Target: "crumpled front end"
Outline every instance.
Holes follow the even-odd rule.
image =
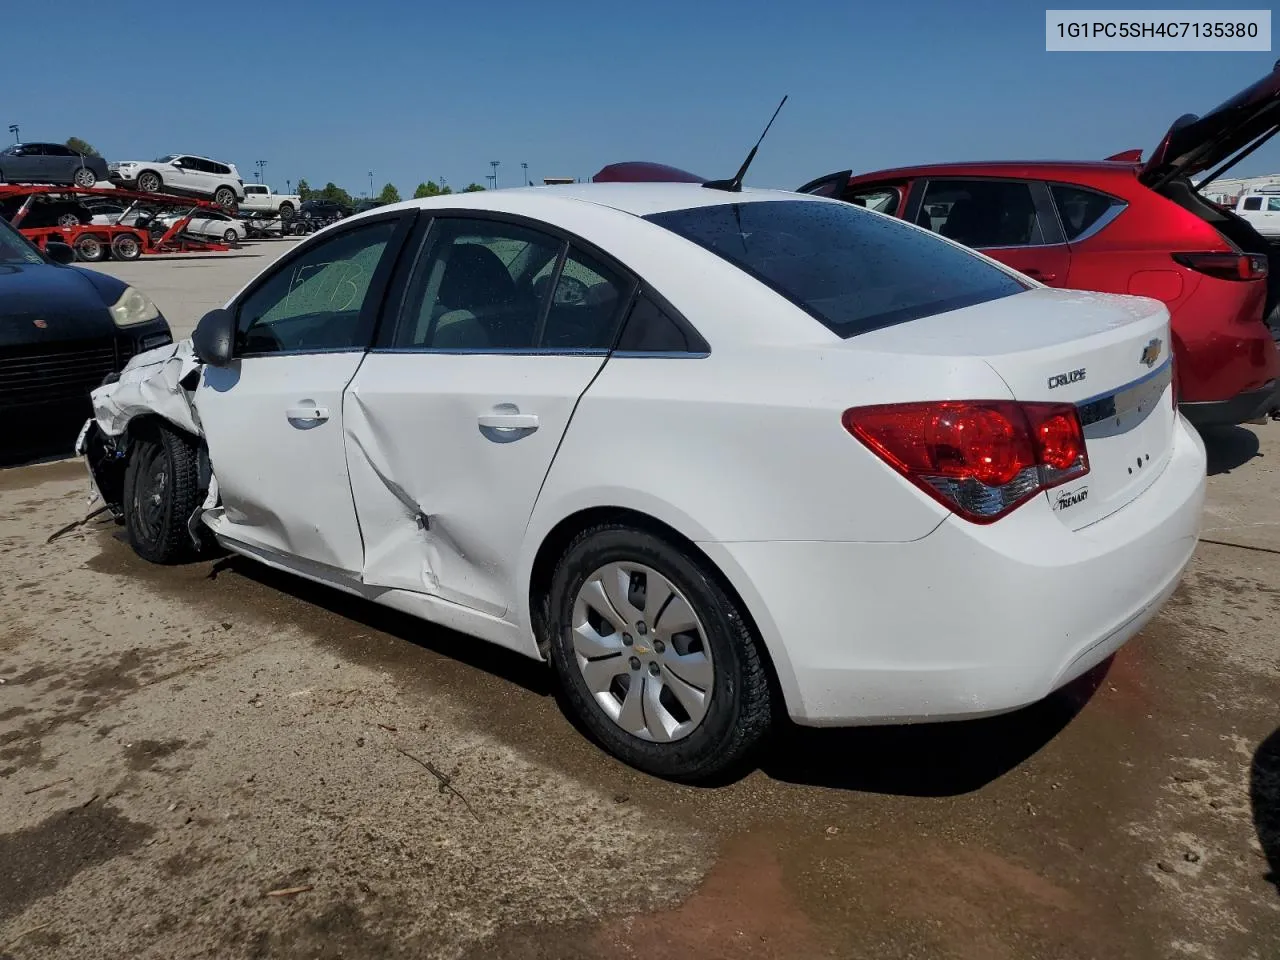
[[[190,338],[138,354],[121,371],[90,393],[94,415],[84,424],[76,444],[76,453],[85,459],[92,483],[91,503],[99,498],[120,518],[130,424],[141,417],[159,417],[196,437],[204,434],[192,400],[202,364],[196,356]]]
[[[131,420],[139,416],[158,415],[195,436],[202,436],[202,430],[192,399],[202,362],[195,356],[191,340],[186,339],[134,356],[113,382],[106,383],[91,392],[95,421],[104,434],[113,438],[124,434]]]

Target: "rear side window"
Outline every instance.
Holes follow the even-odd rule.
[[[1051,183],[1050,188],[1053,200],[1058,212],[1066,240],[1070,241],[1078,238],[1092,227],[1104,216],[1115,208],[1123,206],[1123,202],[1113,197],[1084,188]]]
[[[864,332],[1016,294],[1028,288],[1006,272],[965,251],[894,220],[878,217],[852,204],[815,201],[787,200],[723,204],[655,214],[645,218],[719,255],[796,304],[841,337],[848,338]]]
[[[917,224],[972,248],[989,248],[1039,245],[1045,243],[1030,185],[1027,181],[1005,180],[933,180],[928,183],[917,220]]]
[[[709,352],[709,346],[697,333],[668,314],[649,297],[643,294],[637,297],[623,328],[616,350],[623,353],[666,354],[704,354]]]
[[[1243,202],[1242,209],[1249,211],[1258,211],[1262,209],[1261,205],[1262,197],[1247,197]]]

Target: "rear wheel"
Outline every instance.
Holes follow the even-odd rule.
[[[187,523],[201,502],[199,487],[199,448],[192,438],[166,425],[151,425],[140,435],[134,438],[124,480],[124,520],[129,543],[138,555],[152,563],[165,564],[179,563],[196,558],[203,549],[192,540]]]
[[[156,193],[162,191],[163,183],[160,175],[152,171],[145,171],[137,178],[137,185],[140,192],[149,193]]]
[[[286,223],[294,219],[295,213],[293,206],[288,203],[281,203],[278,213],[281,221]]]
[[[737,766],[768,732],[773,714],[770,686],[760,646],[737,601],[726,592],[705,559],[648,532],[621,524],[604,524],[586,530],[570,543],[553,576],[549,608],[551,621],[550,653],[569,707],[589,732],[614,755],[645,772],[680,780],[706,780]]]
[[[99,262],[105,258],[106,248],[98,237],[91,235],[84,235],[74,240],[73,247],[78,259],[85,262]]]
[[[111,243],[111,253],[114,258],[123,261],[130,261],[139,259],[142,251],[141,243],[136,236],[128,234],[122,234],[115,237]]]
[[[82,188],[92,188],[97,182],[97,176],[91,170],[86,167],[80,167],[75,172],[73,178],[75,185]]]
[[[234,190],[228,187],[220,187],[214,192],[213,199],[216,204],[224,208],[230,208],[236,203],[236,196]]]

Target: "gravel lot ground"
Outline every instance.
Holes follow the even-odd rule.
[[[1185,958],[1267,960],[1280,954],[1280,424],[1216,433],[1203,543],[1175,600],[1110,666],[1058,696],[1015,715],[963,724],[849,731],[785,731],[749,776],[716,790],[670,786],[622,768],[586,741],[560,713],[544,668],[499,650],[236,559],[157,569],[135,558],[110,524],[90,524],[46,543],[51,533],[85,514],[83,467],[66,461],[0,470],[0,958],[599,958],[957,958]],[[191,261],[119,265],[178,322],[222,301],[265,261],[265,254],[175,275]]]

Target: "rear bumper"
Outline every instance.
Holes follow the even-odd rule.
[[[802,725],[839,725],[955,719],[1007,712],[1037,701],[1107,658],[1142,628],[1174,590],[1196,544],[1205,484],[1205,451],[1197,434],[1181,418],[1176,425],[1173,455],[1159,478],[1134,501],[1107,517],[1076,532],[1063,525],[1046,501],[1030,503],[994,525],[976,526],[952,517],[922,539],[905,543],[778,542],[700,544],[733,581],[754,616],[775,663],[790,715]]]
[[[1239,424],[1264,416],[1280,406],[1280,381],[1273,380],[1259,388],[1243,392],[1225,400],[1212,401],[1183,402],[1178,405],[1181,412],[1195,427],[1223,426]]]

